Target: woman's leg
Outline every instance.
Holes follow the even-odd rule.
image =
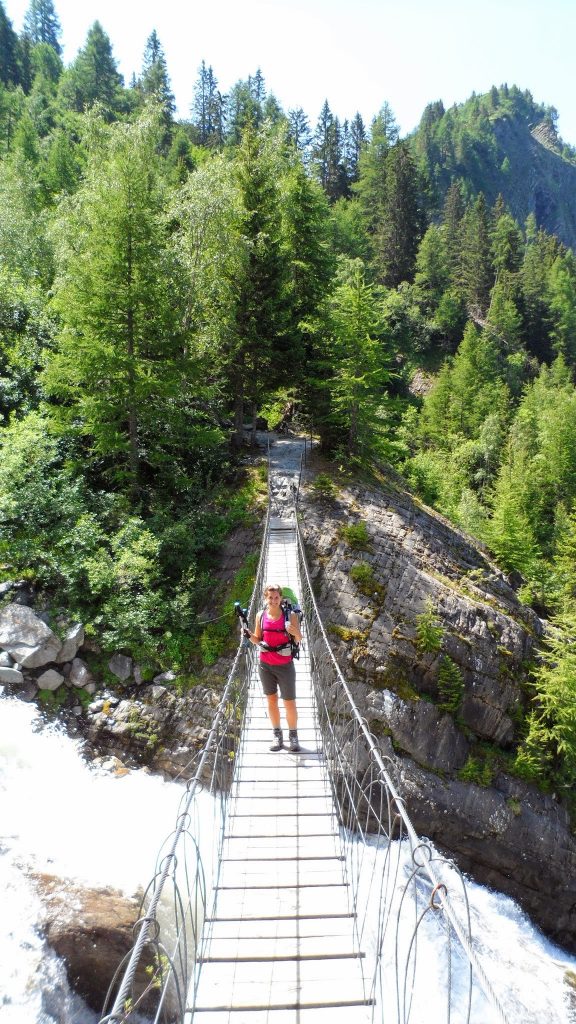
[[[266,694],[269,719],[273,729],[280,728],[280,713],[277,693],[272,694]]]
[[[287,723],[289,730],[296,730],[298,718],[295,698],[290,700],[284,700],[284,705]]]

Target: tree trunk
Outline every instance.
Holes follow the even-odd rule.
[[[233,382],[234,390],[234,432],[232,436],[232,446],[238,449],[242,447],[243,443],[244,397],[244,383],[242,369],[241,365],[236,371]]]

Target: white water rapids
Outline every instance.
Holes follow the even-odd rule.
[[[79,745],[54,726],[44,727],[34,706],[2,695],[0,699],[0,1024],[96,1024],[97,1018],[68,988],[63,965],[43,941],[39,927],[41,906],[27,875],[32,871],[47,872],[94,886],[111,885],[130,894],[150,880],[160,844],[173,828],[183,788],[137,771],[120,778],[94,770],[81,759]],[[565,968],[576,972],[576,960],[546,940],[510,899],[469,882],[473,930],[480,958],[511,1024],[576,1024],[576,1005],[564,980]],[[435,1015],[432,991],[425,1024],[433,1024],[445,1020],[445,1011]],[[430,963],[434,968],[434,951],[430,949]],[[474,1018],[488,1024],[488,1016]],[[414,1016],[414,1024],[423,1024]]]

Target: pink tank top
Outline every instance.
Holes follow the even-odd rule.
[[[290,644],[290,635],[286,632],[283,613],[278,619],[271,619],[264,610],[261,620],[262,638],[264,641],[272,646],[277,646],[283,643]],[[275,652],[260,651],[260,660],[265,663],[273,665],[279,665],[288,664],[292,659],[291,654],[286,655]]]

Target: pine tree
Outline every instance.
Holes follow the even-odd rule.
[[[552,348],[550,344],[549,323],[550,317],[548,279],[552,267],[562,249],[557,239],[542,230],[538,230],[534,216],[530,214],[526,223],[526,245],[522,265],[520,269],[521,307],[524,325],[523,333],[529,350],[541,360],[550,361],[552,357]]]
[[[197,80],[192,107],[192,122],[195,127],[199,144],[204,146],[217,147],[222,146],[224,139],[224,123],[223,98],[218,89],[218,83],[211,66],[207,67],[204,61],[202,61]]]
[[[457,282],[457,276],[458,262],[460,254],[462,222],[465,210],[460,182],[455,180],[450,186],[447,193],[442,214],[446,251],[452,284]]]
[[[152,97],[160,103],[164,120],[168,129],[171,124],[175,110],[175,104],[174,97],[171,91],[165,55],[155,29],[147,39],[143,59],[142,74],[140,80],[140,87],[145,97]]]
[[[349,142],[347,158],[348,172],[348,182],[352,184],[358,181],[360,170],[360,157],[368,141],[367,135],[363,120],[359,112],[357,112],[351,122],[349,134]]]
[[[13,86],[20,83],[20,78],[17,59],[18,51],[18,38],[12,27],[12,23],[7,17],[4,6],[0,0],[0,83],[6,86]]]
[[[237,81],[225,99],[224,112],[224,120],[226,127],[226,141],[235,146],[241,146],[244,131],[250,126],[255,127],[262,119],[262,111],[257,109],[253,93],[251,79],[245,81],[241,80]]]
[[[314,137],[312,151],[312,164],[317,178],[330,200],[334,201],[346,192],[344,169],[342,165],[341,131],[338,119],[334,117],[326,99],[320,113]]]
[[[320,186],[307,173],[301,160],[297,157],[283,176],[281,184],[282,200],[282,252],[286,267],[286,302],[289,319],[290,357],[294,367],[295,380],[307,362],[310,339],[314,333],[322,304],[335,269],[330,244],[330,227],[328,202]]]
[[[327,344],[329,363],[323,385],[329,392],[329,408],[319,426],[327,442],[342,455],[355,460],[384,455],[388,446],[383,416],[386,400],[385,385],[389,379],[387,354],[379,337],[379,311],[374,287],[366,283],[362,261],[341,260],[339,280],[330,302],[329,333]]]
[[[388,287],[395,287],[403,281],[411,281],[414,273],[416,254],[423,231],[423,217],[420,209],[417,173],[407,142],[397,142],[386,157],[386,175],[385,190],[380,222],[376,225],[375,238],[375,261],[379,279]]]
[[[311,135],[308,117],[302,108],[293,109],[288,111],[289,137],[301,154],[306,156],[311,142]]]
[[[386,157],[391,146],[398,140],[398,130],[392,111],[386,102],[371,124],[370,140],[363,146],[359,155],[358,172],[358,179],[352,190],[358,197],[368,231],[373,235],[382,219],[382,213],[385,202],[386,168]]]
[[[550,311],[552,316],[552,326],[550,334],[555,352],[564,356],[572,365],[576,364],[576,261],[571,249],[564,255],[559,255],[553,263],[548,275],[548,290]]]
[[[273,368],[283,367],[287,352],[285,333],[287,318],[286,293],[286,269],[281,251],[281,220],[276,166],[265,135],[256,132],[249,122],[244,131],[236,165],[239,191],[244,212],[242,234],[246,255],[244,270],[238,282],[236,320],[237,345],[234,363],[230,365],[231,387],[234,403],[235,443],[241,443],[245,404],[249,406],[254,424],[256,412],[265,392],[275,385]]]
[[[61,30],[58,18],[52,0],[31,0],[30,5],[24,19],[24,32],[31,40],[34,45],[42,41],[52,46],[57,54],[61,55],[61,47],[59,41]]]
[[[64,103],[79,112],[97,102],[101,103],[110,117],[120,108],[122,102],[121,91],[123,83],[122,76],[118,73],[109,38],[97,20],[88,32],[85,46],[79,52],[76,59],[63,77],[61,84],[61,91]]]
[[[469,309],[474,315],[481,316],[485,313],[488,307],[493,278],[488,211],[483,193],[480,193],[474,204],[467,208],[462,221],[460,253],[458,271],[458,280],[466,299]]]

